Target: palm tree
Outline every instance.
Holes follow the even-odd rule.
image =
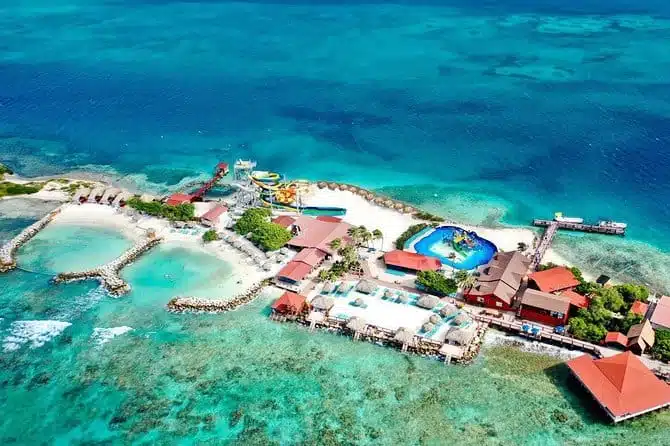
[[[366,244],[369,248],[369,243],[373,238],[373,236],[371,232],[364,228],[361,231],[361,241]]]
[[[520,252],[524,252],[525,251],[528,249],[528,245],[524,242],[519,242],[517,246],[517,250]]]
[[[379,229],[375,229],[374,231],[373,229],[372,235],[375,240],[381,240],[381,248],[383,249],[384,242],[383,239],[383,234],[381,230]]]
[[[333,239],[329,244],[329,247],[335,251],[337,251],[342,245],[342,240],[339,238],[335,238],[337,239]]]
[[[347,233],[351,238],[355,245],[359,245],[360,243],[360,238],[361,232],[360,227],[355,226],[348,229]]]

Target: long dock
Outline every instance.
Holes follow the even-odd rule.
[[[534,271],[541,263],[541,262],[547,250],[548,250],[559,227],[558,222],[550,221],[533,255],[530,267]]]
[[[0,272],[7,272],[16,268],[15,254],[17,250],[35,236],[51,222],[60,212],[60,208],[58,208],[41,219],[26,228],[20,233],[0,248]]]
[[[114,260],[103,266],[86,271],[62,273],[58,274],[53,280],[56,283],[64,283],[92,279],[98,280],[108,293],[114,296],[119,296],[130,291],[130,285],[119,276],[121,269],[130,264],[140,256],[161,242],[161,238],[157,237],[150,237],[137,244]]]
[[[559,222],[554,220],[534,219],[533,221],[533,225],[539,227],[549,227],[556,224],[558,229],[562,229],[582,232],[603,234],[610,235],[618,235],[622,236],[625,235],[625,228],[612,227],[579,223]]]
[[[555,333],[542,330],[536,337],[531,338],[544,342],[557,344],[563,347],[574,348],[584,351],[599,357],[603,356],[600,350],[596,345],[570,337],[559,335]],[[481,315],[471,315],[477,320],[488,324],[496,328],[518,335],[526,337],[529,336],[523,330],[521,322],[510,322],[492,317]]]
[[[166,306],[168,311],[178,313],[198,313],[202,312],[213,313],[219,313],[232,311],[243,305],[247,304],[254,300],[259,294],[262,289],[270,283],[269,278],[255,284],[246,291],[231,299],[208,299],[193,297],[176,297],[171,299]]]

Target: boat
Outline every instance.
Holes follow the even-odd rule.
[[[554,221],[568,223],[581,224],[584,222],[583,218],[573,217],[564,217],[562,213],[560,212],[556,212],[554,216]]]
[[[625,229],[627,228],[627,224],[625,223],[608,220],[601,220],[598,222],[598,226],[603,227],[619,229]]]

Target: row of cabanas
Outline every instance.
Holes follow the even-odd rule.
[[[233,233],[225,234],[221,239],[239,251],[250,257],[254,263],[262,267],[263,270],[268,271],[272,269],[272,263],[267,254],[259,249],[251,242],[245,238]]]
[[[416,208],[400,201],[391,199],[386,197],[382,197],[366,189],[353,185],[352,185],[342,183],[319,181],[316,186],[322,189],[327,188],[331,190],[335,190],[348,191],[360,196],[366,200],[375,204],[409,214],[413,214],[419,211]]]

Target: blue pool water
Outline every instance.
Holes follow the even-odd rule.
[[[467,270],[473,269],[488,262],[493,256],[497,250],[496,246],[490,241],[480,237],[474,232],[469,233],[474,242],[474,247],[467,254],[464,258],[458,258],[452,260],[445,256],[440,247],[445,246],[445,242],[450,243],[453,238],[463,229],[453,226],[443,226],[436,229],[420,240],[414,246],[416,252],[425,255],[438,258],[444,264],[458,269]]]

